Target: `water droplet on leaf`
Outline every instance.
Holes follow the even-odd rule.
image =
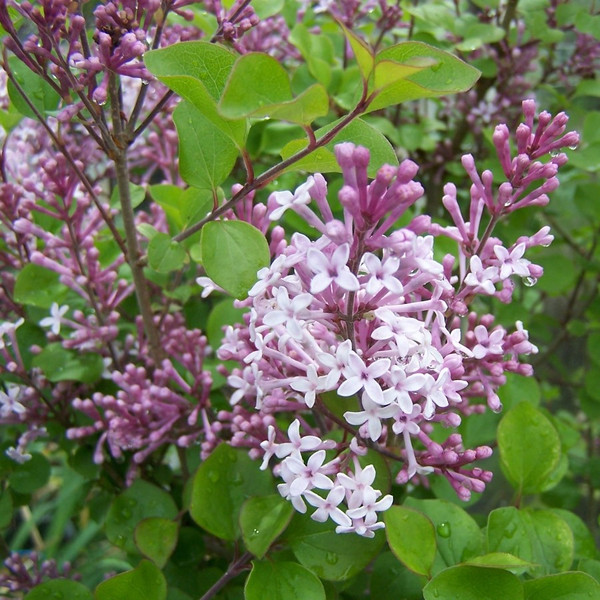
[[[537,278],[529,276],[524,278],[524,283],[527,287],[531,287],[535,285],[537,282]]]
[[[219,481],[220,477],[218,472],[216,471],[210,470],[208,473],[208,478],[211,482],[216,483]]]
[[[442,522],[444,523],[440,523],[437,527],[437,532],[440,537],[446,538],[450,537],[451,533],[451,527],[449,523],[447,522]]]
[[[326,557],[326,562],[331,565],[335,565],[338,562],[339,558],[337,554],[333,552],[327,552]]]

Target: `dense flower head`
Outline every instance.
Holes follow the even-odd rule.
[[[268,217],[275,222],[289,209],[303,217],[320,234],[315,240],[296,232],[267,269],[262,269],[246,300],[238,304],[248,309],[244,326],[229,327],[218,353],[220,359],[240,361],[228,378],[235,415],[231,421],[232,443],[264,451],[262,469],[270,465],[283,480],[278,490],[302,513],[314,506],[314,520],[333,519],[342,532],[353,531],[370,537],[381,525],[376,514],[389,506],[388,496],[368,487],[358,496],[349,482],[361,475],[358,457],[370,447],[380,451],[397,436],[403,450],[386,451],[403,464],[396,480],[401,483],[433,473],[443,474],[463,499],[483,490],[492,473],[470,464],[491,455],[488,446],[465,450],[459,435],[453,432],[442,445],[430,437],[437,424],[454,429],[465,415],[482,411],[481,397],[494,412],[502,409],[497,392],[508,371],[530,376],[532,370],[521,358],[537,351],[520,322],[512,332],[494,324],[493,317],[468,310],[476,295],[493,296],[509,302],[517,277],[531,285],[542,271],[523,256],[529,247],[548,242],[547,230],[507,247],[490,233],[499,218],[521,206],[538,203],[539,195],[520,191],[539,178],[545,192],[563,160],[555,157],[543,165],[532,158],[577,141],[570,133],[563,136],[565,122],[561,114],[552,120],[543,113],[534,129],[530,103],[524,103],[528,141],[521,149],[522,127],[517,132],[517,145],[528,164],[506,158],[506,141],[496,143],[511,190],[493,192],[491,172],[479,176],[469,155],[462,162],[473,182],[469,220],[463,219],[453,186],[448,183],[444,203],[456,225],[444,228],[418,216],[401,229],[394,229],[395,222],[423,195],[422,187],[414,180],[418,167],[412,161],[382,167],[371,182],[367,174],[369,151],[346,142],[334,148],[344,181],[338,196],[343,212],[341,219],[332,214],[327,198],[327,183],[319,173],[311,177],[294,192],[273,192],[268,203]],[[265,417],[283,412],[307,417],[294,420],[286,432],[272,422],[252,425],[252,406]],[[436,258],[434,239],[441,234],[457,241],[457,257]],[[327,434],[336,423],[351,435],[342,442],[334,442]],[[335,396],[344,408],[336,413],[331,402]]]

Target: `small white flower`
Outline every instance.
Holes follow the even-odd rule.
[[[38,324],[43,327],[51,327],[51,332],[55,335],[59,335],[62,322],[62,318],[69,309],[68,305],[59,306],[55,301],[50,308],[50,316],[43,319]]]

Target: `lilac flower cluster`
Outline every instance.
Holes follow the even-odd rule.
[[[59,569],[54,559],[42,560],[40,556],[37,552],[30,552],[25,554],[12,553],[4,562],[5,572],[0,573],[0,590],[15,593],[25,594],[37,585],[49,579],[68,578],[76,580],[79,577],[71,573],[71,565],[67,562],[63,563]]]
[[[480,177],[469,155],[462,162],[472,182],[468,221],[463,218],[453,184],[446,185],[444,203],[455,225],[439,226],[426,216],[417,216],[404,228],[394,229],[395,222],[424,194],[421,185],[414,181],[418,166],[407,159],[396,168],[385,164],[370,183],[367,174],[369,151],[345,142],[334,149],[345,181],[338,195],[343,213],[341,220],[334,216],[327,198],[327,182],[317,173],[293,192],[274,192],[268,200],[268,217],[277,222],[288,209],[296,212],[321,235],[315,241],[297,232],[268,267],[258,272],[258,280],[240,306],[250,308],[244,325],[229,329],[217,355],[224,360],[237,360],[242,366],[229,375],[233,410],[229,427],[235,444],[263,450],[263,468],[267,468],[273,456],[279,460],[273,470],[284,480],[278,491],[304,513],[307,503],[316,508],[313,519],[333,518],[339,529],[369,536],[381,525],[376,515],[392,501],[370,487],[374,476],[359,466],[358,456],[370,447],[403,464],[396,481],[400,484],[433,472],[444,475],[462,499],[483,490],[492,474],[471,464],[492,454],[488,446],[465,450],[460,434],[452,433],[442,445],[430,437],[435,424],[456,429],[463,415],[485,409],[479,400],[483,396],[494,412],[502,408],[496,391],[509,371],[529,376],[533,371],[521,358],[537,351],[519,321],[513,333],[493,324],[493,317],[468,311],[476,296],[496,296],[506,303],[512,298],[515,275],[531,285],[543,270],[523,257],[526,249],[552,241],[546,228],[507,247],[491,233],[499,220],[520,207],[545,204],[548,192],[557,187],[556,172],[567,158],[557,150],[578,143],[577,134],[564,134],[567,116],[541,113],[534,127],[535,102],[524,102],[525,121],[516,131],[517,156],[511,159],[508,128],[499,125],[493,138],[507,179],[494,190],[492,172],[484,171]],[[285,433],[271,417],[278,413],[302,414],[310,409],[315,416],[301,419],[309,435],[300,435],[300,420],[295,420]],[[447,255],[440,259],[434,254],[435,236],[448,236],[457,242],[457,256]],[[336,424],[346,432],[343,442],[327,437]],[[335,413],[334,404],[344,405],[343,414]],[[252,404],[264,420],[253,418]],[[551,153],[548,163],[537,159]],[[312,490],[326,491],[326,498]]]

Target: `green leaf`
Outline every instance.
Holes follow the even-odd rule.
[[[23,494],[30,494],[37,490],[46,484],[50,476],[50,463],[42,454],[35,452],[31,452],[31,459],[21,464],[15,464],[14,470],[9,475],[8,480],[11,487],[14,491]]]
[[[415,509],[427,516],[435,528],[437,551],[433,566],[432,573],[436,574],[448,566],[452,566],[470,559],[482,553],[483,549],[483,535],[474,519],[458,506],[444,500],[433,499],[421,500],[409,497],[405,502],[405,506]]]
[[[47,345],[32,361],[33,366],[41,369],[48,380],[52,382],[67,381],[79,381],[85,383],[93,383],[99,380],[104,370],[104,364],[101,355],[90,353],[80,353],[76,351],[64,349],[59,342]]]
[[[444,570],[428,583],[423,590],[424,600],[456,599],[465,600],[524,600],[523,586],[517,577],[510,572],[499,569],[469,566],[456,566]]]
[[[529,581],[524,582],[525,600],[588,600],[596,598],[600,598],[600,584],[592,577],[586,573],[578,572],[567,572],[548,576]]]
[[[541,395],[540,385],[534,377],[527,377],[513,373],[507,373],[506,378],[506,383],[500,387],[498,394],[505,410],[507,411],[520,402],[527,402],[535,406],[540,405]]]
[[[511,483],[520,494],[537,493],[543,490],[549,477],[557,466],[561,455],[561,445],[558,433],[552,424],[543,413],[527,402],[521,402],[504,415],[498,427],[498,444],[500,452],[500,460],[503,471]]]
[[[425,577],[416,575],[403,566],[391,552],[382,552],[375,560],[373,567],[370,585],[371,598],[379,600],[423,600],[422,588],[428,582]]]
[[[166,273],[180,269],[183,265],[186,255],[185,249],[177,242],[171,239],[170,235],[163,233],[157,233],[151,240],[148,247],[148,261],[151,268],[161,273]]]
[[[589,558],[596,558],[597,554],[596,544],[593,535],[581,518],[573,512],[563,509],[554,508],[550,510],[560,517],[567,523],[572,532],[574,541],[574,559]]]
[[[115,498],[110,507],[106,521],[106,536],[110,542],[130,553],[137,553],[137,548],[134,539],[134,532],[139,522],[150,517],[159,517],[170,520],[175,519],[178,513],[177,507],[170,494],[164,490],[138,478],[127,490]]]
[[[66,287],[59,282],[59,275],[53,271],[37,265],[30,263],[24,266],[17,276],[14,291],[14,298],[15,302],[27,305],[35,306],[40,308],[49,309],[54,302],[59,302],[65,295],[67,291]]]
[[[378,532],[374,538],[342,535],[335,532],[335,526],[332,522],[324,523],[318,523],[307,516],[296,513],[288,528],[285,537],[298,561],[322,579],[333,581],[343,581],[352,577],[365,568],[379,553],[385,542],[385,537],[382,532]]]
[[[173,118],[179,135],[179,167],[182,178],[189,184],[198,188],[213,190],[227,178],[233,168],[238,156],[238,148],[232,140],[197,108],[187,101],[182,101],[174,111]]]
[[[130,200],[131,202],[132,208],[136,208],[145,200],[146,194],[146,187],[130,183],[129,183]],[[112,208],[116,208],[120,206],[120,195],[118,186],[115,186],[112,191],[110,201],[110,205]]]
[[[13,74],[18,83],[38,112],[44,115],[57,109],[60,101],[60,95],[54,90],[50,84],[36,74],[15,56],[8,57],[8,63]],[[7,81],[7,90],[13,106],[17,110],[23,115],[33,119],[37,119],[35,113],[23,98],[11,80]]]
[[[388,61],[401,64],[409,64],[418,59],[426,58],[437,62],[433,66],[426,68],[379,91],[368,107],[369,112],[410,100],[421,98],[436,97],[469,90],[475,83],[480,75],[479,71],[451,54],[420,42],[403,42],[377,53],[376,62]]]
[[[303,566],[290,562],[253,561],[252,570],[246,582],[244,593],[244,599],[249,600],[326,600],[326,595],[322,584],[316,576]]]
[[[258,462],[251,460],[244,449],[235,449],[226,444],[220,444],[200,466],[193,479],[190,513],[195,522],[208,532],[222,539],[229,540],[236,540],[240,533],[238,519],[241,508],[246,499],[252,496],[270,495],[273,491],[271,475],[266,471],[260,471]]]
[[[384,164],[397,165],[398,159],[392,146],[382,133],[364,121],[357,118],[346,126],[325,146],[314,151],[291,165],[288,170],[299,170],[311,172],[342,172],[335,158],[334,146],[339,143],[347,141],[363,146],[369,149],[371,155],[368,170],[369,177],[375,177],[378,169]],[[285,145],[281,152],[282,159],[286,160],[307,146],[306,140],[295,140]],[[316,131],[315,135],[318,140],[335,126],[338,120],[325,126]]]
[[[517,575],[528,571],[539,565],[525,560],[521,558],[505,552],[493,552],[484,555],[475,557],[465,562],[468,565],[483,567],[496,568],[508,570]]]
[[[139,522],[135,529],[134,534],[135,543],[140,552],[145,556],[151,560],[161,569],[164,567],[176,546],[178,534],[178,527],[177,523],[171,520],[160,517],[150,517]]]
[[[175,185],[165,184],[151,185],[149,189],[151,195],[155,202],[163,208],[173,228],[173,233],[177,233],[191,224],[200,220],[206,216],[212,210],[213,204],[212,194],[208,190],[191,187],[184,190]]]
[[[239,57],[234,65],[226,86],[219,103],[219,112],[226,118],[239,118],[263,111],[268,107],[292,100],[292,94],[288,74],[278,61],[270,55],[256,52],[252,52]]]
[[[487,528],[488,548],[490,552],[506,552],[529,562],[535,563],[540,566],[531,571],[538,576],[568,569],[572,563],[574,550],[574,544],[573,535],[569,526],[562,518],[548,510],[531,511],[527,510],[519,510],[513,507],[503,507],[492,511],[489,515]]]
[[[160,570],[150,561],[142,560],[135,569],[115,576],[99,584],[95,590],[94,600],[167,600],[167,585],[164,577]]]
[[[373,51],[368,44],[339,21],[338,24],[342,29],[347,40],[351,47],[359,67],[360,72],[364,81],[368,80],[374,67],[375,59]]]
[[[245,308],[238,308],[234,306],[234,301],[230,298],[226,298],[215,305],[210,312],[205,330],[210,346],[217,349],[220,346],[223,339],[223,328],[228,325],[232,325],[243,322],[243,315],[249,310]]]
[[[214,282],[237,298],[242,298],[246,296],[248,291],[256,281],[258,270],[269,265],[270,255],[268,244],[263,234],[253,226],[243,221],[214,221],[206,224],[202,230],[201,244],[203,265],[207,274]]]
[[[194,106],[216,127],[230,138],[240,149],[244,147],[247,131],[246,120],[225,120],[218,112],[216,107],[224,89],[228,77],[236,59],[236,55],[219,45],[201,41],[192,41],[175,44],[163,49],[147,52],[144,56],[144,60],[149,70],[171,89]]]
[[[321,32],[317,33],[311,33],[307,26],[302,23],[296,23],[290,32],[288,38],[289,42],[293,44],[297,47],[305,61],[308,73],[324,86],[329,87],[332,81],[332,67],[335,63],[335,56],[333,44],[330,38]]]
[[[54,579],[38,585],[34,588],[25,596],[24,600],[46,600],[55,599],[59,600],[64,598],[70,600],[93,600],[92,593],[82,584],[72,580],[60,579]]]
[[[432,58],[416,56],[410,59],[408,63],[400,63],[390,60],[380,60],[375,65],[373,85],[375,90],[380,92],[400,82],[410,76],[423,70],[437,65],[438,61]]]
[[[321,84],[314,84],[307,89],[301,94],[292,100],[288,102],[273,106],[266,111],[258,111],[252,116],[263,116],[264,113],[271,118],[303,125],[308,125],[313,122],[316,118],[327,114],[329,110],[329,98],[325,89]]]
[[[386,535],[390,548],[397,558],[412,571],[418,574],[430,576],[437,548],[434,526],[431,521],[420,512],[403,506],[392,506],[384,515]]]
[[[291,504],[278,495],[249,498],[243,505],[240,514],[240,525],[244,543],[249,551],[259,558],[263,557],[273,542],[285,529],[289,523],[294,512]]]

